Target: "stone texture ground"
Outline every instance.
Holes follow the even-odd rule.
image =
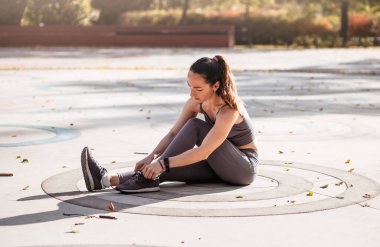
[[[0,156],[0,173],[13,173],[14,177],[0,177],[0,235],[5,246],[121,245],[140,246],[242,246],[262,245],[327,246],[377,246],[379,241],[380,179],[380,158],[378,150],[380,145],[380,49],[265,50],[245,49],[136,49],[54,48],[1,48],[0,53]],[[188,68],[198,57],[224,54],[230,62],[236,79],[239,92],[252,118],[259,141],[261,164],[258,179],[248,187],[234,187],[221,184],[202,184],[166,183],[161,186],[161,192],[135,195],[121,195],[111,190],[87,194],[80,172],[80,151],[85,146],[90,146],[95,157],[114,172],[132,168],[134,163],[154,148],[173,123],[189,93],[185,82]],[[90,218],[81,215],[100,215],[115,216],[117,220]],[[111,212],[106,208],[112,201],[117,211]],[[63,213],[80,215],[66,217]],[[310,191],[314,192],[313,196],[306,196]]]

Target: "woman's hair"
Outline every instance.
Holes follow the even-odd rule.
[[[228,106],[240,112],[238,102],[240,102],[237,92],[234,80],[228,64],[224,57],[217,54],[214,58],[203,57],[199,59],[191,65],[190,70],[200,75],[205,79],[208,84],[213,85],[219,81],[220,85],[217,91],[216,90],[217,95],[221,97]]]

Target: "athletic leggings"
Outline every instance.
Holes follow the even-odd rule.
[[[159,178],[160,182],[171,181],[178,181],[190,183],[217,182],[224,182],[233,185],[248,185],[253,182],[256,176],[259,162],[257,152],[253,149],[239,149],[226,139],[207,159],[188,165],[179,167],[171,168],[169,173],[164,172]],[[204,121],[197,118],[190,118],[161,155],[159,159],[178,155],[190,149],[194,148],[195,145],[200,146],[207,134],[213,126]],[[130,176],[132,172],[118,173],[120,183],[124,183]]]

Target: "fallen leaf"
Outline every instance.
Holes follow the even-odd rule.
[[[243,198],[243,196],[236,196],[236,198]]]
[[[348,160],[345,161],[345,164],[349,164],[350,162],[349,158]]]
[[[13,176],[13,173],[0,173],[0,177]]]
[[[325,108],[320,108],[319,111],[323,111],[324,109]]]
[[[283,154],[283,151],[279,150],[278,152],[279,154]]]
[[[20,159],[21,157],[22,156],[17,156],[16,159]]]
[[[21,190],[27,190],[31,187],[29,185],[25,187]]]
[[[116,163],[116,161],[112,161],[111,163]]]
[[[339,186],[343,184],[343,181],[340,182],[335,184],[337,186]]]
[[[115,207],[111,201],[108,206],[109,211],[115,211]]]
[[[352,169],[348,170],[348,172],[352,172],[354,169],[355,168],[350,168]]]
[[[311,190],[310,192],[305,195],[309,196],[313,196],[313,192]]]
[[[145,109],[142,108],[138,111],[141,112]]]
[[[371,195],[367,194],[363,195],[363,198],[371,198]]]
[[[23,163],[29,163],[28,159],[25,159],[25,158],[20,162]]]
[[[337,199],[344,199],[344,197],[342,196],[336,196]]]
[[[328,184],[325,185],[320,187],[320,188],[324,189],[328,187]]]
[[[286,168],[285,171],[289,171],[291,169]]]
[[[10,137],[17,137],[17,135],[13,135]]]
[[[293,201],[289,201],[294,204],[295,202],[295,200],[291,200]]]
[[[103,215],[99,215],[99,218],[108,219],[112,219],[116,220],[117,218],[113,216]]]

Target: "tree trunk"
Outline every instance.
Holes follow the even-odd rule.
[[[348,0],[342,0],[341,3],[341,25],[340,34],[343,40],[343,46],[347,46],[346,45],[348,41],[348,37],[349,21],[348,15],[349,9],[349,5]]]
[[[187,23],[187,12],[189,8],[189,0],[184,0],[183,3],[183,9],[181,18],[180,23],[182,25],[188,24]]]

